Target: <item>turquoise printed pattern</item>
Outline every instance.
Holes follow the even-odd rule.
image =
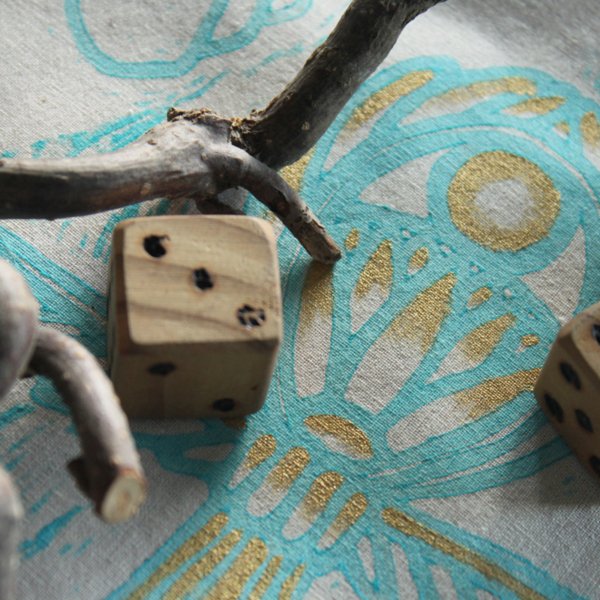
[[[239,50],[255,40],[263,28],[272,26],[303,16],[312,4],[312,0],[294,0],[281,6],[277,0],[259,0],[248,18],[241,28],[231,34],[221,37],[214,33],[232,3],[227,0],[212,0],[206,13],[201,20],[195,33],[184,51],[175,60],[151,60],[140,62],[120,61],[106,53],[97,45],[86,24],[80,0],[65,0],[65,11],[68,24],[79,50],[85,58],[101,72],[112,77],[137,78],[168,78],[179,77],[187,73],[204,60]]]
[[[203,481],[209,497],[110,597],[126,598],[143,588],[146,598],[161,598],[180,589],[197,598],[217,589],[247,547],[261,539],[268,552],[246,579],[241,592],[247,594],[266,577],[268,557],[282,557],[267,587],[266,598],[285,592],[299,598],[327,582],[349,598],[396,597],[406,581],[419,597],[436,597],[435,569],[445,572],[461,598],[475,598],[479,590],[504,598],[542,595],[557,598],[577,597],[538,564],[419,509],[419,501],[469,495],[531,477],[568,455],[565,445],[553,435],[541,435],[548,428],[529,391],[531,374],[541,366],[565,310],[577,311],[593,302],[597,267],[587,259],[586,247],[598,247],[599,154],[583,124],[600,115],[600,108],[572,87],[536,70],[505,68],[468,71],[446,58],[421,58],[403,62],[378,74],[365,84],[318,144],[303,171],[301,191],[340,243],[347,242],[346,258],[331,272],[314,269],[287,231],[281,233],[279,243],[287,336],[265,408],[248,419],[243,431],[217,421],[198,424],[198,430],[166,435],[137,428],[136,443],[167,472]],[[450,207],[449,190],[475,157],[520,157],[533,174],[544,173],[561,199],[548,227],[530,226],[536,239],[524,248],[499,249],[483,243]],[[3,227],[0,253],[24,273],[40,301],[44,321],[61,324],[100,357],[104,357],[105,296]],[[204,55],[192,44],[205,43],[212,30],[202,25],[189,49],[176,61],[122,64],[99,51],[86,31],[79,0],[66,0],[68,19],[83,55],[103,73],[129,77],[175,77],[190,70]],[[153,109],[119,121],[95,133],[71,137],[70,155],[105,143],[105,149],[125,145],[163,117]],[[583,266],[574,301],[567,307],[553,305],[536,284],[536,274],[570,261]],[[276,12],[269,2],[261,2],[243,34],[212,46],[202,52],[233,51],[257,34],[256,25],[301,14],[309,3],[297,1]],[[216,514],[228,517],[224,529],[169,571],[165,566],[171,557]],[[110,231],[119,219],[140,214],[137,206],[112,216],[94,244],[85,241],[83,250],[105,265]],[[238,529],[231,550],[201,577],[192,569]],[[39,410],[59,408],[58,399],[45,383],[35,383],[31,395]],[[305,499],[317,481],[324,486],[326,501],[307,512]],[[291,473],[288,487],[274,485],[272,475],[279,467]],[[423,326],[415,339],[406,334],[406,315]],[[400,190],[405,170],[423,192]],[[414,73],[423,75],[419,86],[392,87]],[[494,402],[481,407],[473,390],[492,392]],[[503,396],[491,382],[503,377],[514,392]],[[80,509],[76,498],[59,525],[75,519]],[[216,20],[228,5],[215,0],[210,6]],[[247,211],[264,217],[264,210],[249,198]],[[257,464],[247,462],[258,448],[269,447]],[[221,80],[197,83],[196,97]],[[400,528],[391,525],[390,510],[404,516]],[[100,550],[100,542],[93,539],[77,552]],[[493,342],[477,334],[460,344],[472,331],[494,333]],[[79,555],[63,547],[62,559],[76,561]],[[502,224],[518,230],[517,217]],[[163,202],[152,209],[156,214],[168,210]],[[375,378],[387,372],[402,372],[401,376]],[[52,543],[51,526],[42,537]],[[12,449],[1,456],[10,465]],[[381,184],[392,174],[393,187]],[[403,192],[411,202],[397,203]],[[38,554],[24,555],[25,565]],[[419,532],[432,532],[432,542]],[[534,209],[519,216],[526,221]]]

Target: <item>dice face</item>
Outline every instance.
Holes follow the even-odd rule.
[[[596,304],[577,316],[561,329],[548,357],[534,391],[540,405],[557,430],[572,449],[580,460],[596,477],[600,477],[600,304]]]
[[[109,317],[109,355],[111,378],[128,416],[155,418],[234,417],[254,412],[261,407],[268,388],[282,334],[280,284],[275,242],[271,226],[263,220],[234,216],[178,216],[139,218],[120,223],[114,232]]]

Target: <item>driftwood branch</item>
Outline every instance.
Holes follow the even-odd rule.
[[[171,111],[168,122],[149,131],[141,139],[122,150],[105,155],[51,161],[21,160],[0,161],[0,218],[61,218],[100,212],[154,198],[177,198],[182,197],[211,198],[228,189],[242,187],[251,192],[277,215],[316,260],[327,263],[335,262],[342,254],[318,220],[294,190],[273,170],[229,142],[229,122],[208,111],[196,111],[193,116]]]
[[[35,337],[38,321],[38,305],[24,279],[9,263],[0,260],[0,400],[8,393],[16,381],[25,370],[34,347]]]
[[[77,342],[53,329],[40,327],[37,334],[36,346],[29,366],[33,372],[50,378],[70,409],[81,441],[83,456],[71,462],[69,468],[80,488],[95,504],[97,513],[106,521],[112,523],[123,521],[135,514],[145,498],[145,480],[126,417],[114,392],[112,384],[91,354]]]
[[[273,170],[297,160],[314,145],[362,82],[372,73],[389,52],[405,25],[440,0],[354,0],[329,38],[312,55],[296,77],[267,107],[244,118],[223,118],[208,110],[169,111],[168,122],[153,129],[127,148],[111,154],[60,160],[0,160],[0,218],[56,218],[95,213],[154,198],[194,197],[201,206],[204,199],[212,199],[225,190],[240,186],[247,189],[276,213],[312,256],[322,262],[335,262],[342,254],[315,216]]]
[[[22,276],[7,262],[0,260],[0,400],[8,393],[21,375],[36,373],[50,377],[71,410],[81,441],[83,456],[71,463],[69,467],[80,487],[93,501],[100,516],[108,522],[119,522],[133,515],[145,498],[145,479],[126,418],[114,393],[112,385],[92,355],[77,342],[58,332],[38,324],[38,305]],[[8,600],[14,597],[14,573],[16,568],[19,531],[22,511],[17,492],[8,474],[0,467],[0,600]]]
[[[405,26],[416,17],[442,0],[354,0],[326,41],[313,53],[299,73],[266,108],[234,123],[232,141],[275,170],[295,162],[315,144],[358,88],[375,70],[391,50]]]

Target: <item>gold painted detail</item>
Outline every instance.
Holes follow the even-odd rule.
[[[387,108],[400,98],[405,96],[422,87],[433,79],[434,75],[432,71],[427,70],[425,71],[417,71],[409,73],[375,93],[362,104],[354,110],[346,126],[349,131],[356,130],[375,116]]]
[[[358,247],[360,240],[360,232],[357,228],[353,228],[349,233],[345,241],[345,246],[348,251],[352,251]]]
[[[570,134],[570,127],[569,123],[565,121],[561,121],[555,125],[555,129],[559,132],[567,136]]]
[[[563,105],[567,101],[562,97],[541,97],[539,98],[532,98],[514,105],[507,109],[508,113],[516,115],[529,114],[533,114],[540,115],[549,113]]]
[[[350,421],[336,415],[313,415],[305,419],[306,426],[315,434],[319,436],[330,436],[350,453],[350,454],[359,458],[369,458],[373,456],[373,451],[369,438],[360,428]]]
[[[600,123],[596,114],[592,112],[588,112],[582,117],[580,125],[582,136],[585,142],[593,147],[600,146]]]
[[[529,79],[518,77],[508,77],[489,81],[484,81],[471,84],[467,86],[451,90],[437,97],[433,101],[441,103],[454,103],[465,104],[472,100],[475,100],[503,93],[511,93],[521,95],[531,95],[535,94],[537,88],[535,83]]]
[[[327,265],[313,261],[308,270],[303,289],[302,306],[300,318],[300,329],[301,331],[313,322],[318,315],[328,318],[333,314],[333,270],[331,265]]]
[[[471,419],[475,420],[487,414],[496,410],[501,406],[510,401],[525,391],[532,391],[542,369],[536,369],[520,371],[512,374],[487,380],[476,386],[459,392],[453,396],[457,403],[467,409]]]
[[[218,513],[208,521],[208,523],[176,549],[167,559],[164,563],[153,572],[148,579],[129,596],[129,600],[142,600],[148,596],[153,589],[160,585],[161,582],[174,573],[186,562],[218,536],[229,520],[226,515],[222,513]]]
[[[386,294],[391,288],[393,277],[392,252],[392,242],[389,240],[384,240],[369,259],[359,277],[355,290],[356,296],[360,298],[365,297],[375,286],[379,286],[382,291]]]
[[[281,169],[281,175],[296,192],[300,192],[305,174],[307,168],[314,154],[314,148],[305,154],[296,162]]]
[[[336,517],[330,528],[332,534],[337,538],[339,537],[357,522],[367,509],[368,503],[366,496],[361,493],[357,493],[350,497]]]
[[[268,476],[268,480],[275,489],[282,490],[287,490],[293,483],[307,466],[310,460],[310,456],[307,450],[301,447],[296,447],[291,449],[275,467]]]
[[[518,251],[544,238],[548,233],[558,216],[560,205],[560,194],[549,177],[535,164],[523,157],[501,151],[493,151],[478,154],[465,163],[457,172],[448,190],[448,201],[452,220],[460,231],[475,242],[496,251]],[[527,188],[532,204],[517,227],[503,227],[492,221],[487,214],[477,206],[477,195],[492,183],[519,181]]]
[[[305,569],[305,565],[300,565],[295,568],[291,575],[284,581],[279,595],[279,600],[290,600],[301,579]]]
[[[479,362],[486,358],[500,342],[505,332],[515,324],[516,320],[512,314],[506,314],[496,319],[483,324],[473,330],[459,342],[460,347],[468,359],[473,362]]]
[[[263,435],[255,441],[249,450],[244,462],[244,467],[251,471],[256,468],[266,460],[273,455],[276,449],[276,440],[274,436],[270,435]]]
[[[540,343],[540,337],[534,334],[527,334],[523,336],[522,335],[521,342],[524,347],[532,347]]]
[[[267,558],[268,552],[267,548],[264,542],[258,538],[252,538],[248,543],[229,569],[221,576],[219,580],[206,596],[204,596],[205,600],[238,600],[242,595],[245,585],[255,572]]]
[[[524,584],[503,568],[489,559],[460,544],[432,529],[423,525],[405,513],[393,508],[387,508],[382,511],[382,519],[387,525],[408,536],[418,539],[460,562],[476,570],[489,579],[498,582],[524,600],[544,600],[544,596]]]
[[[492,290],[488,287],[484,286],[472,293],[467,303],[467,307],[471,309],[479,306],[489,300],[493,295]]]
[[[329,471],[318,476],[314,481],[302,501],[302,509],[310,521],[323,512],[335,493],[340,487],[344,480],[343,476],[334,471]]]
[[[408,339],[420,344],[422,353],[426,354],[436,338],[443,321],[450,312],[451,293],[457,281],[456,275],[450,273],[416,296],[410,304],[398,314],[385,334],[397,338]]]
[[[212,572],[225,558],[239,542],[243,536],[241,530],[233,530],[214,547],[197,561],[191,565],[169,589],[164,597],[164,600],[179,600],[183,598],[195,588],[198,583]]]
[[[409,261],[408,267],[409,273],[414,273],[420,270],[425,267],[429,260],[429,249],[426,247],[421,247],[412,255]]]
[[[259,600],[263,598],[277,573],[283,560],[283,556],[274,556],[269,562],[259,580],[254,587],[248,597],[248,600]]]

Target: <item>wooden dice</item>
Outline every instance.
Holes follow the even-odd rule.
[[[114,231],[109,316],[109,358],[111,379],[129,417],[165,418],[230,417],[245,415],[260,410],[267,392],[282,334],[282,317],[279,273],[274,235],[270,224],[260,219],[238,216],[170,216],[131,219],[120,223]]]
[[[562,327],[553,346],[535,387],[534,392],[539,403],[560,434],[569,445],[583,464],[600,478],[600,302],[588,308]]]

